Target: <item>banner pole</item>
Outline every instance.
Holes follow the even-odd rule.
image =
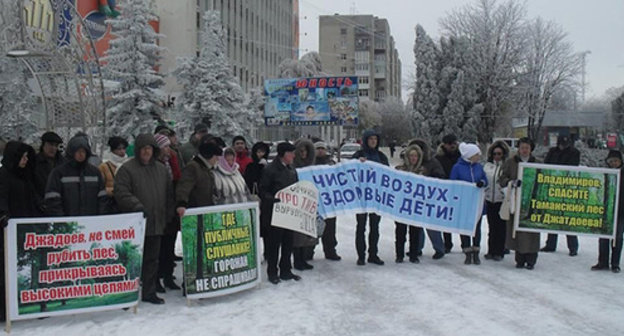
[[[7,303],[9,296],[9,292],[10,292],[8,284],[9,282],[9,272],[7,272],[8,262],[8,231],[7,227],[3,227],[4,237],[4,267],[5,277],[4,281],[5,281],[4,285],[5,295],[5,320],[6,322],[5,327],[5,331],[7,334],[11,332],[10,307]]]

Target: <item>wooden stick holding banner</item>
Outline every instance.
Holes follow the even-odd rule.
[[[277,192],[275,197],[280,200],[274,204],[271,225],[274,226],[294,231],[316,238],[318,237],[316,221],[318,206],[318,190],[313,183],[306,181],[300,181]]]

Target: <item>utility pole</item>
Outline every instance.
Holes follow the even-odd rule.
[[[586,58],[588,54],[592,54],[590,50],[586,50],[586,51],[581,52],[580,57],[581,55],[582,67],[582,84],[581,88],[582,90],[582,94],[581,99],[582,99],[581,103],[585,103],[586,93],[586,84],[587,86],[586,79]]]

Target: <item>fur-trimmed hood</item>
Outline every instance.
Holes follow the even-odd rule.
[[[432,156],[431,150],[429,144],[425,140],[416,138],[418,139],[413,139],[409,141],[408,146],[416,145],[421,148],[422,154],[422,162],[426,162],[430,160],[431,160]],[[406,154],[407,152],[407,148],[405,152]]]
[[[397,167],[397,169],[405,171],[412,172],[418,174],[422,174],[422,165],[424,158],[423,150],[418,145],[415,144],[408,146],[405,150],[403,158],[403,164]],[[416,165],[410,165],[409,158],[409,153],[415,150],[418,154],[418,161]]]
[[[511,151],[509,146],[505,141],[501,140],[497,140],[490,145],[487,150],[487,158],[486,158],[488,162],[493,162],[493,150],[499,147],[504,150],[503,151],[503,156],[502,160],[503,162],[508,158],[510,157],[510,153]]]
[[[310,140],[304,139],[300,139],[295,142],[296,151],[295,149],[294,167],[299,168],[309,166],[314,164],[315,160],[315,149],[313,144]],[[304,160],[301,156],[300,151],[303,148],[305,148],[307,152],[307,156]]]

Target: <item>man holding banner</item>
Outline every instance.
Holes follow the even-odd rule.
[[[384,266],[384,262],[377,256],[378,250],[377,246],[379,238],[379,224],[381,217],[377,214],[372,212],[370,213],[358,213],[356,216],[357,223],[356,234],[356,247],[358,255],[357,265],[365,265],[365,256],[366,244],[365,240],[366,218],[369,217],[370,226],[370,230],[368,238],[369,244],[368,254],[369,252],[368,262]],[[389,167],[388,159],[385,154],[379,151],[379,143],[380,137],[378,133],[373,130],[368,130],[363,133],[362,140],[362,149],[353,154],[353,159],[358,159],[362,162],[368,160],[380,163]]]
[[[275,196],[278,191],[298,181],[297,172],[292,166],[295,155],[295,146],[287,142],[282,142],[277,147],[277,156],[263,171],[260,184],[261,206],[261,225],[266,228],[269,236],[267,240],[267,244],[264,248],[268,250],[267,257],[268,266],[267,271],[269,281],[274,284],[278,284],[282,280],[293,280],[297,281],[301,279],[298,275],[292,273],[291,268],[291,257],[293,245],[293,231],[271,225],[273,206],[275,202]],[[278,274],[278,258],[279,260],[279,277]]]

